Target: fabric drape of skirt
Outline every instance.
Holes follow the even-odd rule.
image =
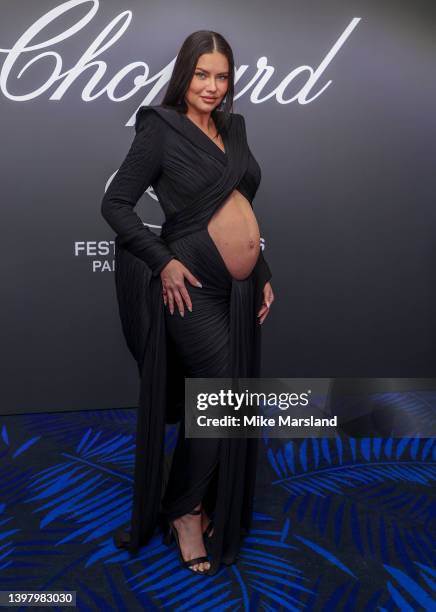
[[[185,317],[181,317],[176,306],[173,316],[164,305],[160,277],[153,278],[139,260],[121,247],[116,250],[116,274],[117,292],[123,329],[130,349],[138,364],[141,380],[137,424],[133,506],[130,532],[117,533],[132,553],[136,553],[156,532],[156,528],[167,529],[168,521],[191,510],[201,501],[209,515],[213,515],[215,527],[210,548],[210,574],[217,573],[221,564],[227,565],[236,562],[242,539],[251,528],[255,485],[258,442],[255,438],[184,439],[184,377],[240,377],[260,377],[261,329],[257,317],[263,298],[263,288],[271,274],[261,252],[250,275],[244,280],[233,279],[206,227],[167,243],[176,256],[202,282],[202,289],[185,282],[193,304],[192,314],[185,307]],[[180,423],[178,442],[171,461],[164,470],[164,447],[165,423]]]
[[[255,272],[243,280],[233,279],[208,232],[206,228],[181,238],[169,244],[175,255],[202,283],[202,289],[186,283],[193,305],[192,313],[186,309],[183,319],[176,308],[173,315],[166,308],[166,327],[170,340],[182,363],[185,377],[222,378],[251,375],[255,341],[254,282]],[[242,516],[245,487],[247,485],[251,508],[255,472],[256,440],[235,439],[231,440],[190,438],[184,439],[184,419],[182,418],[177,445],[161,509],[169,521],[192,510],[201,501],[209,515],[213,514],[217,526],[213,539],[212,556],[224,563],[234,563],[239,547],[239,540],[243,527],[248,528],[249,516]],[[231,471],[230,462],[236,462],[240,469]],[[213,558],[211,564],[213,572],[215,562]],[[246,467],[247,460],[253,463]],[[217,495],[217,489],[221,489],[221,494]]]

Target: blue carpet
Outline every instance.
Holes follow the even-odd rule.
[[[261,439],[253,532],[245,540],[237,566],[225,567],[214,577],[196,576],[179,567],[176,549],[164,546],[158,533],[135,559],[113,547],[112,534],[117,527],[129,525],[132,490],[136,412],[132,409],[0,416],[0,590],[76,590],[79,610],[350,610],[434,610],[436,575],[434,560],[434,488],[436,443],[434,439],[353,439],[345,436],[327,439]],[[174,446],[177,429],[167,427],[166,447],[169,452]]]

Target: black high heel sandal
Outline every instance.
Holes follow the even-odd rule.
[[[214,522],[212,518],[203,532],[203,536],[205,540],[206,544],[212,537],[211,532],[214,528]],[[173,538],[172,537],[172,532],[170,527],[168,525],[168,530],[164,533],[163,538],[163,542],[165,545],[170,546]],[[198,512],[194,510],[194,514],[198,514]]]
[[[210,539],[212,536],[210,532],[214,529],[214,523],[212,519],[211,519],[208,524],[203,533],[203,537],[206,539]]]
[[[178,549],[178,554],[181,565],[195,574],[207,575],[210,568],[207,570],[194,570],[191,566],[204,562],[209,562],[210,565],[210,560],[208,555],[186,560],[183,558],[182,554],[177,530],[173,524],[169,522],[169,530],[165,543],[171,542],[171,536],[175,539]],[[201,509],[197,510],[193,510],[187,514],[196,515],[201,514]],[[210,530],[210,522],[206,530]]]

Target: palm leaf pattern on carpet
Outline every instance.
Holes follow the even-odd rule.
[[[264,440],[260,442],[259,473],[252,533],[242,543],[238,564],[221,570],[215,577],[206,578],[192,575],[179,566],[175,548],[163,546],[159,532],[136,558],[115,548],[111,537],[115,528],[129,524],[133,481],[135,409],[7,416],[0,419],[0,578],[2,590],[76,590],[79,610],[161,610],[432,610],[435,596],[434,543],[434,506],[435,439],[413,438],[354,439],[345,437]],[[167,427],[166,451],[175,447],[176,427]]]

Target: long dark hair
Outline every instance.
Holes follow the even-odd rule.
[[[192,80],[199,57],[204,53],[220,52],[227,58],[229,67],[228,89],[223,101],[210,113],[219,133],[226,130],[229,126],[230,114],[233,110],[234,84],[234,61],[232,49],[222,35],[214,31],[200,30],[189,35],[183,43],[177,57],[162,105],[174,108],[182,113],[186,113],[188,109],[185,99],[185,95]]]

